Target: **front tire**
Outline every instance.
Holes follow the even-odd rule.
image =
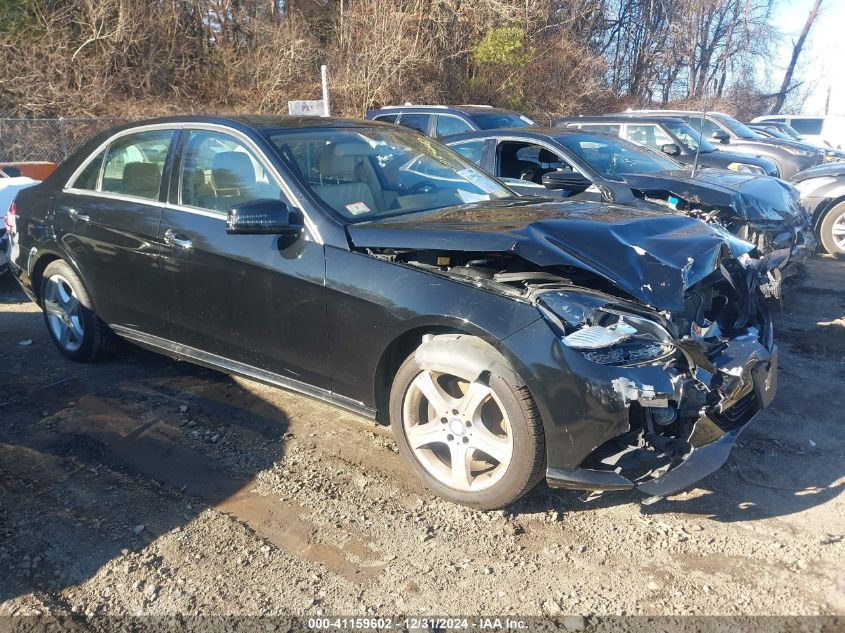
[[[100,320],[94,312],[90,297],[78,276],[66,262],[59,260],[49,264],[43,272],[40,297],[46,326],[52,340],[61,353],[70,359],[79,362],[90,362],[106,357],[113,347],[114,335],[105,323]]]
[[[838,257],[845,257],[845,201],[835,206],[826,213],[819,227],[820,240],[824,249],[829,253]]]
[[[402,364],[396,375],[391,391],[390,408],[391,425],[401,454],[417,477],[436,494],[450,501],[479,509],[500,508],[515,501],[534,487],[543,476],[545,467],[545,440],[539,413],[528,388],[505,358],[491,346],[474,337],[462,335],[441,335],[433,339],[448,339],[448,354],[443,354],[434,365],[420,364],[419,355],[426,342]]]

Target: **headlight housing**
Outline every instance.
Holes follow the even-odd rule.
[[[576,350],[587,360],[598,364],[620,366],[652,363],[675,354],[675,349],[671,335],[664,327],[655,321],[619,308],[594,295],[565,291],[548,291],[538,297],[538,304],[546,317],[558,332],[562,343],[569,348]]]
[[[726,167],[730,170],[738,172],[751,173],[762,175],[766,175],[765,169],[759,166],[738,162],[733,162]]]

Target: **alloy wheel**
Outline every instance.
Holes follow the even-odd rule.
[[[833,239],[835,244],[840,251],[845,252],[845,213],[842,213],[834,222],[831,229]]]
[[[82,315],[82,306],[73,288],[64,276],[56,274],[49,277],[46,284],[44,294],[44,309],[47,315],[47,322],[57,343],[67,352],[74,352],[80,349],[84,339],[84,329]]]
[[[409,445],[416,458],[429,474],[445,485],[459,491],[476,492],[494,486],[504,475],[513,457],[513,434],[504,407],[490,387],[480,382],[471,382],[453,375],[423,370],[414,379],[407,390],[403,404],[403,429]]]

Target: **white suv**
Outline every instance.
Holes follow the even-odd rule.
[[[839,149],[845,148],[845,116],[821,116],[799,115],[766,115],[752,119],[754,123],[768,121],[786,123],[803,136],[804,139],[818,145],[825,145]]]

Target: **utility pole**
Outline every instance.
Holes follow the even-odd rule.
[[[825,116],[829,115],[829,110],[831,94],[831,87],[829,84],[826,94],[825,106],[824,111]]]

